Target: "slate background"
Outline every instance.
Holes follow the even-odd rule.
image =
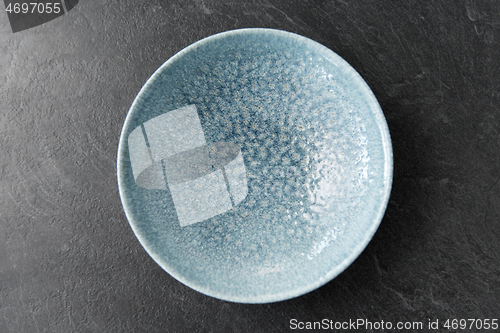
[[[32,29],[13,34],[5,12],[0,12],[0,332],[287,332],[291,318],[303,321],[366,319],[385,322],[443,320],[450,318],[500,318],[500,63],[500,1],[367,1],[277,1],[266,0],[221,2],[216,0],[178,1],[95,1],[83,1],[62,17]],[[392,194],[383,222],[369,246],[347,270],[327,285],[302,297],[274,304],[248,305],[225,302],[195,292],[170,277],[143,250],[127,223],[118,194],[115,166],[119,134],[128,109],[143,84],[160,65],[179,50],[204,37],[227,30],[247,27],[270,27],[294,32],[318,41],[339,54],[359,72],[373,90],[387,118],[394,146],[394,182]]]

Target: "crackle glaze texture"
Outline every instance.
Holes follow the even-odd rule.
[[[212,36],[185,49],[164,64],[146,84],[131,108],[123,130],[118,165],[120,191],[127,215],[134,231],[150,255],[168,272],[188,286],[212,296],[233,301],[254,303],[276,301],[300,295],[325,283],[345,269],[368,243],[381,220],[389,195],[392,177],[392,151],[387,125],[376,100],[363,80],[345,61],[322,45],[303,37],[282,31],[265,29],[243,29]],[[231,142],[241,148],[246,169],[248,196],[230,211],[186,227],[179,226],[171,191],[141,189],[134,182],[126,140],[132,130],[151,119],[187,105],[196,105],[207,142]]]

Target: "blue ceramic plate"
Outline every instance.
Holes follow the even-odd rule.
[[[261,303],[285,300],[312,291],[334,278],[353,262],[366,246],[381,222],[390,193],[392,178],[392,149],[387,124],[375,97],[367,85],[350,65],[329,49],[309,39],[289,32],[267,29],[243,29],[218,34],[199,41],[179,52],[157,70],[138,94],[125,120],[118,149],[118,181],[121,199],[131,227],[145,249],[164,270],[189,287],[216,298],[242,303]]]

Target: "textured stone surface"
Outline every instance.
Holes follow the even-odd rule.
[[[38,27],[12,34],[5,11],[0,17],[0,332],[161,332],[286,331],[292,318],[304,321],[366,318],[375,321],[426,321],[430,318],[500,318],[500,136],[500,66],[500,5],[495,1],[407,1],[397,3],[384,1],[233,1],[224,4],[218,1],[95,1],[81,2],[67,14]],[[118,196],[115,161],[119,134],[129,106],[148,77],[168,58],[186,46],[213,33],[243,27],[271,27],[295,32],[320,42],[347,60],[369,84],[383,108],[392,135],[395,161],[393,191],[384,220],[368,248],[344,273],[323,287],[300,298],[268,305],[245,305],[223,302],[195,292],[170,277],[145,253],[129,227]]]

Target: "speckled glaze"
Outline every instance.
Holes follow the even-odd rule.
[[[334,278],[353,262],[366,246],[378,227],[385,211],[392,183],[392,147],[385,118],[369,87],[350,65],[329,49],[307,38],[287,32],[268,29],[242,29],[214,35],[185,48],[162,65],[147,82],[132,105],[122,131],[118,153],[118,180],[121,199],[131,227],[146,250],[163,269],[187,286],[210,296],[235,302],[258,303],[280,301],[301,295],[317,288]],[[230,210],[201,222],[180,227],[169,189],[143,189],[134,182],[127,139],[133,130],[153,117],[194,104],[207,142],[229,142],[241,148],[249,191],[244,200]]]

